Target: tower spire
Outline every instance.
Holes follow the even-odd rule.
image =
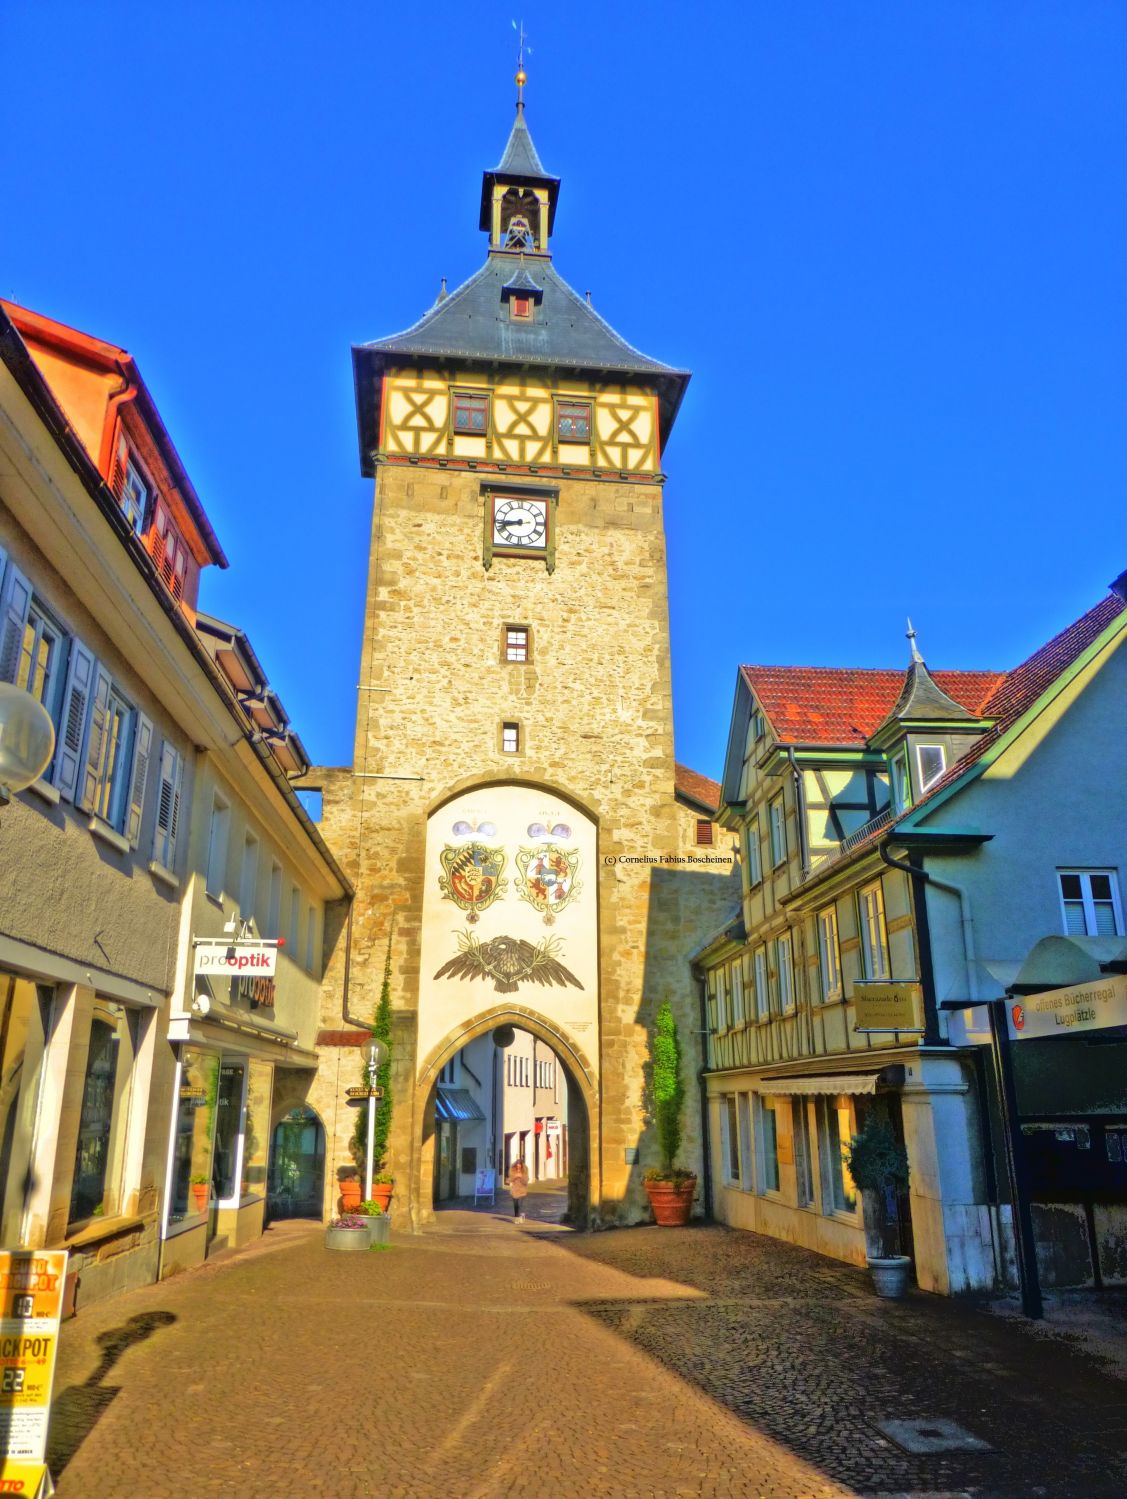
[[[923,659],[916,645],[917,633],[913,627],[910,617],[908,616],[906,636],[910,644],[912,662],[923,664]]]
[[[518,91],[516,104],[518,115],[522,114],[524,105],[523,92],[527,79],[524,63],[524,53],[527,40],[522,19],[518,26],[516,21],[511,22],[518,35],[518,57],[517,70],[514,81],[516,82]],[[532,49],[528,48],[530,55]]]

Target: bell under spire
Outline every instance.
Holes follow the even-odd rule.
[[[523,65],[523,36],[522,32],[522,59],[515,78],[518,90],[515,118],[499,164],[483,174],[479,227],[490,234],[490,251],[508,251],[520,254],[548,254],[548,240],[553,226],[560,181],[546,172],[531,137],[525,117],[524,90],[527,78]]]

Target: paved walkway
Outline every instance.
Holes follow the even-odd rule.
[[[499,1212],[443,1212],[434,1230],[365,1254],[328,1253],[314,1224],[284,1223],[234,1258],[88,1308],[63,1331],[52,1442],[60,1499],[195,1499],[222,1494],[257,1499],[359,1499],[377,1495],[419,1499],[674,1499],[792,1499],[834,1496],[1119,1499],[1127,1492],[1127,1385],[1102,1373],[1084,1356],[1013,1321],[919,1294],[896,1306],[875,1301],[864,1274],[768,1239],[717,1228],[640,1229],[593,1235],[509,1221]],[[878,1423],[917,1417],[933,1435],[953,1420],[987,1448],[912,1455]]]

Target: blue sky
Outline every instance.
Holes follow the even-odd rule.
[[[677,757],[713,775],[720,769],[737,662],[887,665],[906,661],[905,613],[933,667],[1009,666],[1097,599],[1127,561],[1124,349],[1127,330],[1127,8],[1115,0],[912,0],[762,0],[748,5],[529,5],[528,119],[543,162],[563,179],[554,245],[557,268],[635,345],[695,374],[665,459]],[[0,235],[0,293],[125,346],[136,356],[233,564],[205,577],[202,605],[245,626],[315,761],[350,760],[371,494],[358,472],[349,345],[413,323],[447,276],[452,287],[481,264],[485,243],[476,226],[481,171],[498,159],[512,119],[513,4],[411,6],[199,3],[189,7],[7,0],[0,133],[6,203]]]

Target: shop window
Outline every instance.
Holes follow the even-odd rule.
[[[129,1090],[136,1040],[136,1013],[99,997],[94,1000],[80,1109],[78,1134],[69,1215],[70,1228],[97,1216],[111,1217],[119,1212]]]
[[[849,1148],[853,1132],[853,1112],[850,1098],[843,1096],[836,1098],[823,1098],[819,1100],[819,1123],[821,1162],[825,1212],[853,1212],[856,1207],[856,1193],[846,1162],[846,1153]]]
[[[293,1110],[275,1127],[270,1162],[267,1206],[270,1219],[300,1216],[320,1217],[323,1209],[324,1148],[324,1130],[316,1113],[303,1105]]]
[[[246,1102],[240,1188],[240,1200],[262,1198],[266,1192],[269,1140],[269,1124],[271,1112],[273,1077],[273,1066],[268,1063],[250,1060],[247,1070]]]
[[[561,401],[556,406],[557,440],[562,443],[589,443],[591,436],[591,403],[583,401]]]
[[[32,1168],[32,1149],[45,1044],[49,1026],[52,990],[21,977],[0,972],[0,1159],[0,1191],[4,1195],[0,1243],[10,1246],[20,1243],[25,1192]]]
[[[485,436],[489,428],[490,397],[488,393],[476,393],[454,392],[452,400],[452,425],[455,433]]]
[[[727,1185],[738,1185],[740,1177],[739,1135],[736,1096],[730,1094],[723,1097],[722,1124],[724,1159],[724,1180]]]
[[[212,1182],[214,1196],[221,1205],[237,1199],[240,1180],[241,1127],[247,1066],[242,1060],[225,1060],[220,1063],[215,1112],[214,1151]]]
[[[212,1194],[212,1144],[214,1135],[219,1082],[219,1058],[184,1047],[181,1051],[177,1110],[173,1151],[173,1166],[168,1218],[168,1230],[197,1225],[207,1213]]]
[[[740,1185],[743,1190],[751,1191],[753,1187],[753,1167],[752,1134],[750,1099],[747,1093],[738,1094],[737,1107],[739,1126],[740,1154],[741,1166]]]
[[[808,1207],[813,1201],[813,1174],[806,1101],[800,1096],[791,1099],[792,1129],[796,1175],[797,1202],[799,1207]]]
[[[779,1191],[780,1184],[777,1126],[776,1116],[772,1101],[755,1094],[754,1101],[756,1124],[757,1159],[759,1168],[757,1190],[761,1194]]]

